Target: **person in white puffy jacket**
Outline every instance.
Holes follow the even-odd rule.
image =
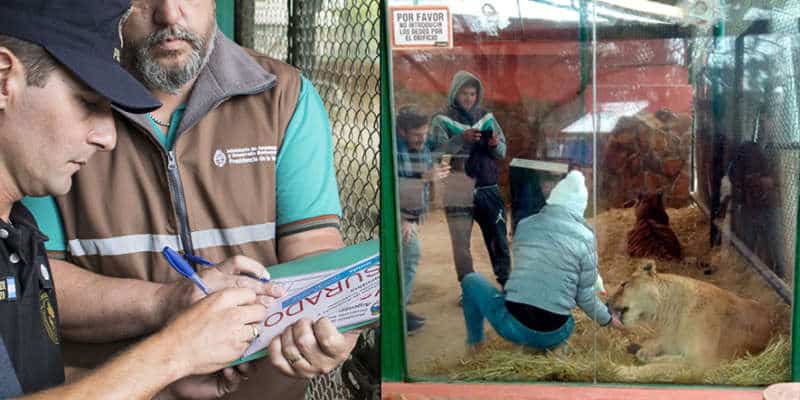
[[[574,169],[554,187],[541,211],[520,221],[514,236],[512,254],[514,268],[502,293],[478,273],[470,273],[461,281],[464,295],[463,309],[467,330],[467,344],[475,347],[484,341],[483,321],[485,317],[499,335],[512,342],[539,349],[549,349],[561,345],[572,333],[574,326],[572,311],[576,306],[581,308],[589,317],[601,326],[610,325],[618,329],[624,329],[622,323],[608,312],[607,308],[596,294],[598,282],[602,288],[602,282],[597,271],[597,253],[594,233],[583,217],[588,201],[588,195],[583,174]]]

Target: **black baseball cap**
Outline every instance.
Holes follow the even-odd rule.
[[[0,33],[40,45],[64,66],[92,89],[118,107],[129,112],[142,113],[157,109],[161,105],[142,84],[119,65],[122,44],[121,19],[130,9],[131,0],[0,0]]]

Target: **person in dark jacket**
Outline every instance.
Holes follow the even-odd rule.
[[[461,282],[463,293],[463,311],[466,324],[468,346],[479,346],[484,340],[484,318],[504,338],[515,343],[539,349],[551,349],[564,343],[572,333],[574,326],[572,310],[577,306],[599,325],[624,329],[622,323],[611,314],[595,292],[595,286],[598,279],[596,243],[594,233],[583,217],[588,198],[583,175],[578,171],[572,171],[554,187],[541,211],[520,221],[513,242],[514,269],[502,293],[476,272],[467,275]]]
[[[474,75],[465,71],[458,71],[453,78],[448,98],[448,107],[433,118],[431,125],[431,141],[436,151],[453,155],[451,177],[445,181],[444,203],[451,239],[455,266],[459,282],[474,270],[470,247],[470,243],[473,219],[479,224],[496,279],[501,286],[505,284],[510,272],[510,258],[507,236],[505,204],[498,186],[499,170],[496,162],[506,157],[506,139],[494,115],[481,107],[483,91],[481,81]]]

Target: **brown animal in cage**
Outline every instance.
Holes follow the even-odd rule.
[[[655,262],[648,260],[633,273],[609,299],[608,306],[624,325],[631,328],[644,323],[654,330],[655,335],[640,345],[630,347],[638,360],[645,363],[669,363],[673,365],[683,362],[693,366],[708,367],[715,366],[722,361],[760,352],[766,347],[773,333],[772,316],[767,307],[753,300],[740,297],[732,292],[702,281],[676,275],[656,272]]]
[[[635,204],[636,223],[633,229],[628,232],[627,239],[628,254],[632,257],[650,257],[665,260],[682,260],[682,250],[678,238],[669,226],[669,218],[664,208],[663,201],[663,193],[648,193],[640,194]]]

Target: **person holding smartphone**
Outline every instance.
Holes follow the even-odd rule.
[[[506,157],[506,140],[502,129],[493,115],[482,107],[483,86],[478,77],[467,71],[459,71],[454,75],[448,97],[449,105],[432,119],[431,126],[431,140],[434,151],[453,154],[453,173],[445,182],[444,204],[450,233],[456,272],[460,283],[467,274],[474,272],[470,244],[473,220],[479,224],[497,282],[503,287],[508,278],[511,266],[507,236],[505,204],[498,186],[499,170],[497,163]]]
[[[421,252],[417,229],[419,224],[423,222],[428,209],[431,185],[449,176],[449,155],[444,155],[439,163],[433,164],[430,149],[426,146],[430,117],[413,106],[400,107],[397,117],[397,159],[400,197],[404,288],[403,289],[404,304],[408,303]],[[409,334],[413,333],[424,325],[425,318],[406,310],[406,327]]]

